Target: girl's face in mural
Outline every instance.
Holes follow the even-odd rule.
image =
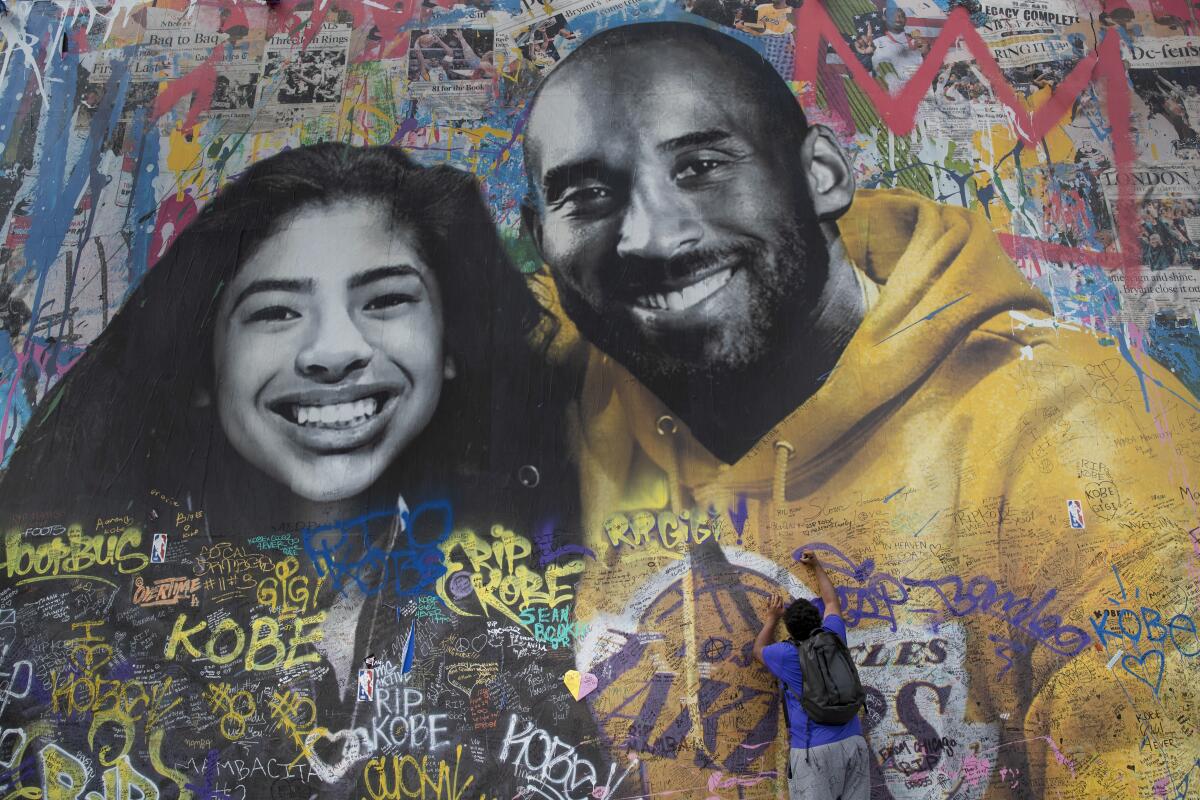
[[[213,344],[217,410],[225,434],[242,457],[298,495],[317,502],[352,498],[370,487],[432,419],[444,381],[454,375],[444,351],[442,298],[434,273],[420,255],[413,232],[364,202],[344,203],[304,209],[286,219],[241,268],[222,296]]]

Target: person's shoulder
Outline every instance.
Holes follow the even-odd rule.
[[[772,643],[763,648],[762,654],[764,662],[774,671],[777,666],[789,653],[794,651],[794,645],[787,641]]]
[[[847,635],[847,627],[843,618],[837,614],[826,614],[822,621],[822,626],[827,629],[832,631],[836,634],[845,639]]]

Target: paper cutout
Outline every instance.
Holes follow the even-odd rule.
[[[597,676],[591,673],[581,673],[575,670],[568,670],[563,677],[563,681],[575,700],[579,700],[585,697],[596,689],[598,685],[598,680]]]

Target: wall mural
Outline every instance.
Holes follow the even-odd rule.
[[[863,684],[872,798],[1187,798],[1200,796],[1200,405],[1200,9],[1186,0],[680,0],[153,0],[9,0],[0,21],[0,238],[0,798],[86,800],[771,798],[787,796],[787,753],[779,685],[751,654],[771,596],[815,594],[799,556],[812,551],[834,577]]]

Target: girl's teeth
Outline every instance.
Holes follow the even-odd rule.
[[[376,413],[378,403],[375,398],[369,397],[358,401],[321,406],[311,406],[297,405],[295,414],[296,422],[301,425],[316,425],[336,427],[348,427],[362,422]]]

